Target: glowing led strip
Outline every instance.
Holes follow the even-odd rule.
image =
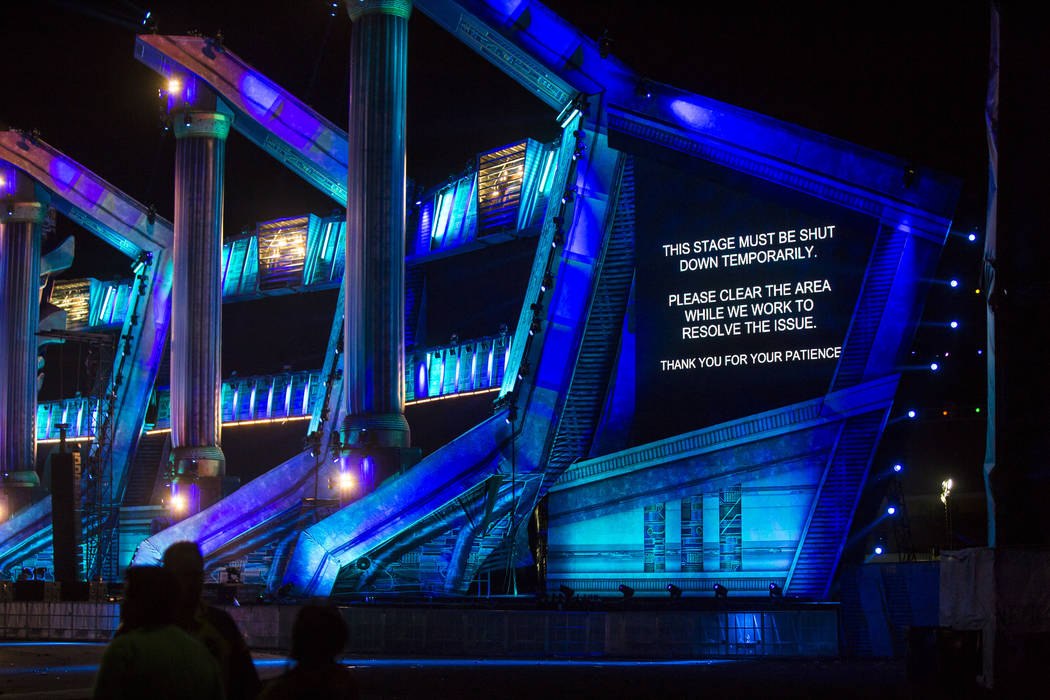
[[[310,415],[247,420],[226,422],[222,423],[223,428],[310,420]],[[406,402],[406,406],[457,398],[499,392],[499,387],[478,390],[451,394],[442,396],[418,399]],[[66,441],[72,443],[87,440],[94,441],[94,436],[83,436],[79,437],[67,436]],[[154,435],[170,433],[171,428],[160,428],[145,431],[145,435]],[[60,442],[60,438],[50,438],[46,439],[38,439],[36,444],[56,444]]]

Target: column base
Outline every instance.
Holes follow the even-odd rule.
[[[388,448],[408,448],[410,444],[410,428],[405,416],[400,413],[385,413],[383,414],[358,414],[347,416],[343,422],[342,437],[343,446],[350,449]]]
[[[175,472],[177,476],[183,475],[201,477],[222,477],[225,472],[225,457],[220,447],[214,446],[186,446],[173,448],[172,456],[175,467]]]

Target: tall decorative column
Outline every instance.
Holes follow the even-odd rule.
[[[344,338],[344,383],[347,409],[344,425],[344,446],[367,453],[382,473],[398,469],[401,451],[410,445],[410,430],[404,415],[404,281],[406,162],[405,136],[407,37],[411,0],[347,0],[347,9],[353,23],[351,35],[348,174]]]
[[[212,503],[221,496],[221,478],[225,472],[225,458],[221,448],[221,258],[223,231],[223,207],[225,143],[231,125],[229,117],[217,112],[186,107],[172,113],[176,144],[174,235],[172,306],[171,375],[172,440],[174,461],[180,487],[187,484],[187,511],[191,513]]]
[[[48,203],[46,195],[37,191],[33,182],[12,168],[0,168],[0,471],[5,487],[29,487],[39,483],[36,473],[37,357],[37,329],[39,317],[41,230]],[[27,504],[28,489],[8,489],[9,507],[12,511]]]

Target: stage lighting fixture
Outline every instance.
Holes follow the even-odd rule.
[[[772,598],[783,598],[783,591],[781,587],[775,582],[771,582],[769,585],[769,596]]]
[[[566,585],[562,584],[559,589],[564,598],[567,600],[571,599],[575,595],[575,591],[570,587]]]
[[[968,236],[968,241],[972,242],[976,241],[977,237],[978,236],[974,233],[970,233]]]
[[[190,111],[186,111],[184,117],[184,125],[189,128],[192,124],[192,119]]]
[[[716,583],[713,587],[714,594],[716,599],[721,599],[725,600],[728,596],[728,589],[724,586],[720,584]]]
[[[529,336],[534,336],[536,332],[540,331],[542,327],[539,319],[533,319],[528,332]]]
[[[939,364],[935,362],[934,362],[930,364],[930,367],[931,371],[935,371],[939,370]]]
[[[170,95],[175,96],[181,91],[181,86],[180,82],[176,79],[170,79],[167,84],[167,90]]]
[[[185,497],[181,495],[174,495],[171,500],[172,506],[176,513],[180,513],[186,510],[187,506],[187,501]]]
[[[620,584],[618,589],[624,597],[625,599],[633,597],[634,593],[634,589],[629,586],[625,584]]]
[[[678,599],[682,597],[683,592],[681,588],[673,584],[668,584],[666,588],[669,594],[672,599]]]
[[[951,279],[949,283],[952,288],[954,288],[958,287],[959,283],[957,279]]]
[[[907,417],[912,419],[916,418],[917,414],[918,413],[914,410],[909,410],[907,413]]]
[[[957,329],[959,325],[958,321],[954,320],[949,324],[952,329]]]
[[[876,545],[874,549],[874,553],[875,555],[879,555],[883,554],[883,547],[880,545]]]
[[[903,468],[902,464],[898,463],[897,463],[893,465],[893,470],[896,474],[897,473],[901,472]]]
[[[546,273],[543,278],[541,284],[540,288],[542,292],[546,292],[549,287],[553,286],[554,279],[552,273]]]
[[[896,510],[895,506],[890,505],[892,506],[887,507],[887,514],[891,516],[895,515],[896,511]]]
[[[339,476],[339,486],[341,490],[346,491],[353,489],[355,482],[353,474],[349,472],[342,472]]]
[[[355,565],[357,569],[364,571],[371,567],[372,562],[367,556],[363,556],[357,560]]]

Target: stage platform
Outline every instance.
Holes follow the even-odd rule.
[[[436,601],[428,605],[385,602],[355,602],[341,607],[351,632],[347,654],[382,657],[626,659],[649,660],[765,657],[827,658],[838,656],[838,605],[739,600],[721,604],[705,599],[592,601],[538,607],[534,599],[481,599],[477,601]],[[10,602],[0,604],[0,638],[30,641],[106,641],[118,623],[117,603]],[[292,604],[249,605],[223,606],[235,618],[253,649],[281,650],[289,647],[291,626],[299,606]]]

